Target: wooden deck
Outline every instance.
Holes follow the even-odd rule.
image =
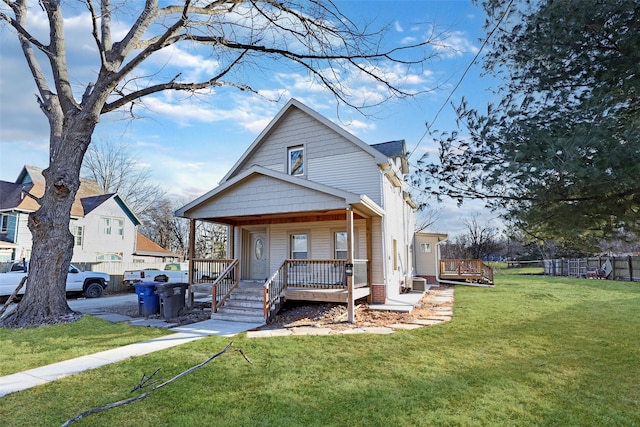
[[[440,259],[440,274],[439,278],[443,280],[458,281],[462,283],[477,283],[490,285],[494,285],[493,276],[493,269],[478,259]]]
[[[346,288],[326,289],[318,289],[288,286],[285,291],[285,299],[290,300],[327,302],[348,303],[348,292]],[[370,287],[360,287],[358,288],[354,288],[354,300],[369,296],[370,292]]]

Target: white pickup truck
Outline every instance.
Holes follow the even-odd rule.
[[[187,262],[183,262],[181,263],[169,263],[165,265],[163,270],[157,269],[149,269],[125,271],[123,277],[123,284],[130,286],[134,286],[136,283],[148,281],[165,281],[171,283],[187,283],[188,279],[189,267]],[[166,276],[166,281],[164,276]]]
[[[100,272],[82,271],[70,264],[67,277],[66,286],[67,293],[76,292],[82,292],[85,297],[90,298],[96,298],[102,296],[104,289],[106,289],[110,279],[110,275]],[[19,285],[23,277],[27,276],[27,272],[25,272],[25,266],[28,270],[28,263],[26,266],[21,262],[13,263],[8,272],[4,273],[0,273],[0,298],[7,299]],[[22,287],[17,295],[22,295],[25,291],[25,287]]]

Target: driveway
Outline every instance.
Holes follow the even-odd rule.
[[[130,307],[134,310],[138,304],[138,295],[134,293],[125,293],[127,294],[106,295],[99,298],[79,298],[75,299],[69,298],[68,303],[71,309],[86,314],[90,314],[94,315],[108,312],[121,311],[118,309],[125,309]]]

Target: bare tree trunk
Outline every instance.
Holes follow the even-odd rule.
[[[60,323],[77,320],[81,315],[72,311],[66,302],[66,279],[73,252],[73,237],[69,229],[71,209],[80,184],[79,175],[83,157],[97,122],[96,117],[86,113],[79,112],[66,120],[59,137],[52,135],[50,150],[50,166],[42,172],[45,179],[45,192],[39,199],[40,208],[29,215],[28,226],[32,234],[33,244],[25,293],[22,299],[14,311],[2,321],[1,325],[9,327],[27,327],[53,323]],[[52,123],[52,130],[57,127]]]

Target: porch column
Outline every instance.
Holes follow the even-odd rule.
[[[367,273],[367,285],[370,290],[368,297],[368,302],[371,303],[372,289],[372,261],[373,257],[372,240],[372,222],[371,217],[366,217],[365,221],[366,231],[366,239]]]
[[[194,272],[195,240],[196,228],[195,219],[189,219],[189,246],[188,250],[189,264],[188,280],[189,284],[189,307],[194,307],[194,295],[192,289],[192,285],[194,282]]]
[[[233,259],[235,250],[234,249],[234,235],[235,231],[233,225],[227,225],[227,243],[226,258],[229,259]]]
[[[354,256],[354,234],[353,215],[353,211],[351,207],[346,209],[347,231],[347,263],[353,264]],[[354,306],[354,299],[353,276],[346,276],[347,283],[348,297],[348,323],[355,323]]]

